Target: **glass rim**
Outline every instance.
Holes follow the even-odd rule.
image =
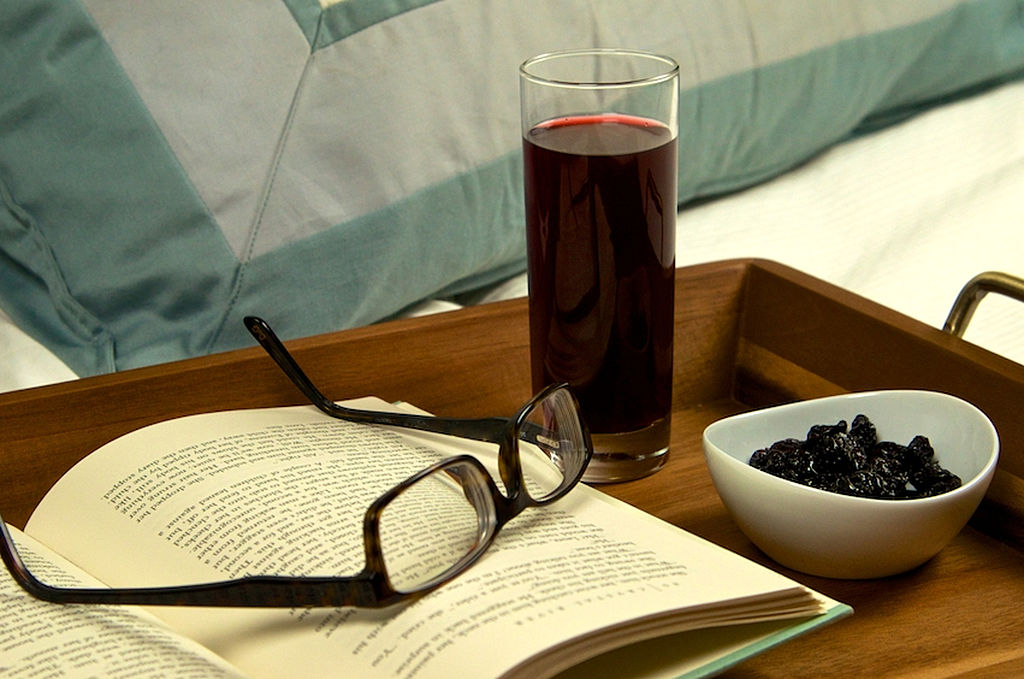
[[[677,77],[680,69],[678,64],[673,58],[660,54],[641,50],[617,48],[581,48],[546,52],[532,57],[521,63],[519,67],[520,76],[534,83],[568,88],[591,89],[603,89],[633,87],[662,83]],[[537,65],[564,58],[586,56],[620,56],[665,64],[666,70],[648,76],[624,79],[608,80],[587,80],[550,77],[531,72],[531,68]]]

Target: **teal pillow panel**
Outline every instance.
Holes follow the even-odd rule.
[[[925,2],[902,6],[909,14],[886,27],[810,45],[798,54],[702,82],[696,75],[683,85],[680,97],[680,158],[678,194],[680,203],[733,191],[770,178],[801,163],[831,145],[861,133],[899,121],[935,105],[1024,74],[1024,3],[999,1]],[[825,34],[840,36],[853,25],[861,26],[870,19],[859,15],[854,20],[838,9],[847,3],[817,3],[818,11],[828,13],[815,17]],[[900,3],[883,3],[874,10],[887,9],[891,20],[900,10]],[[683,64],[700,64],[700,58],[676,57]],[[866,12],[875,2],[848,5]],[[755,27],[748,42],[759,43]]]
[[[479,270],[468,279],[457,280],[439,294],[450,295],[502,280],[523,269],[518,257],[503,257],[499,254],[522,250],[521,229],[508,229],[509,215],[521,215],[521,168],[507,156],[459,179],[424,189],[411,197],[353,221],[344,229],[329,229],[258,255],[248,262],[238,298],[224,326],[221,341],[227,346],[242,346],[252,342],[241,321],[246,314],[273,308],[274,327],[300,327],[309,332],[331,331],[338,306],[347,306],[356,326],[378,320],[381,308],[391,308],[394,299],[419,300],[424,271],[436,272],[436,286],[448,280],[446,272],[467,270],[466,261],[476,262]],[[446,224],[444,231],[423,225]],[[493,200],[492,196],[507,196],[507,203]],[[472,229],[461,227],[472,223]]]
[[[855,133],[869,132],[903,120],[922,110],[981,92],[994,85],[1024,76],[1024,4],[1017,2],[973,2],[959,5],[935,17],[922,27],[908,27],[904,32],[918,58],[907,62],[907,67],[894,73],[885,98],[885,105],[878,108],[857,126]],[[907,44],[896,43],[892,49],[905,51]]]
[[[3,250],[2,303],[13,319],[61,357],[79,374],[106,372],[119,368],[122,357],[135,366],[207,351],[214,327],[224,314],[237,264],[219,231],[105,43],[89,25],[88,17],[77,4],[24,2],[5,3],[0,20],[0,82],[5,83],[0,103],[0,235]]]
[[[1024,0],[725,0],[713,3],[671,0],[624,3],[607,0],[344,0],[323,6],[315,0],[220,0],[214,3],[134,3],[127,0],[23,0],[0,8],[0,306],[83,376],[250,345],[240,321],[248,313],[264,314],[286,338],[375,322],[428,297],[462,293],[522,270],[525,259],[516,67],[534,53],[578,46],[624,46],[668,53],[681,64],[679,199],[683,202],[718,195],[771,177],[860,132],[1021,73],[1024,62]]]

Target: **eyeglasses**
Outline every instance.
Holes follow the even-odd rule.
[[[528,507],[548,505],[564,496],[578,483],[592,455],[592,444],[575,399],[566,385],[552,385],[534,396],[512,418],[454,419],[408,414],[367,411],[340,406],[327,398],[315,387],[264,320],[247,316],[245,326],[294,383],[320,410],[335,418],[361,423],[395,426],[454,436],[498,445],[497,466],[504,493],[477,457],[461,454],[438,461],[393,487],[371,503],[363,518],[364,569],[354,576],[248,576],[233,580],[166,587],[114,588],[74,588],[53,586],[40,581],[26,567],[7,528],[0,516],[0,556],[17,583],[34,597],[58,603],[74,603],[238,607],[383,607],[422,596],[456,577],[476,562],[493,542],[502,527]]]

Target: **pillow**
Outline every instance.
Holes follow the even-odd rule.
[[[670,54],[682,65],[679,196],[683,202],[741,188],[777,174],[851,134],[989,82],[1020,75],[1024,60],[1021,2],[1006,0],[850,0],[822,3],[811,0],[614,2],[586,0],[399,0],[158,2],[119,0],[21,0],[0,5],[0,290],[0,308],[83,376],[250,345],[240,318],[260,313],[287,338],[365,324],[394,315],[419,300],[473,290],[524,270],[517,65],[538,52],[581,46],[625,46]]]

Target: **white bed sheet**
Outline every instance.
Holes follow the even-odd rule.
[[[5,311],[0,308],[0,392],[26,388],[74,379],[78,377],[65,364],[42,345],[19,328]]]
[[[937,108],[882,131],[839,145],[771,182],[679,212],[676,261],[678,266],[737,257],[760,257],[775,260],[841,286],[939,328],[961,288],[972,276],[990,269],[1024,277],[1024,82],[1016,82],[968,99]],[[69,368],[0,312],[0,392],[76,378]],[[991,294],[981,304],[964,338],[1024,364],[1024,304]],[[459,302],[481,303],[522,296],[528,291],[524,274]],[[450,300],[432,300],[413,309],[411,315],[444,311],[459,306]]]
[[[941,327],[959,291],[976,274],[993,270],[1024,277],[1024,81],[928,112],[906,122],[834,148],[805,165],[773,181],[734,196],[680,213],[677,234],[677,265],[738,256],[757,256],[775,260],[836,284],[934,326]],[[1024,304],[992,293],[980,304],[964,338],[1018,362],[1024,362]]]

